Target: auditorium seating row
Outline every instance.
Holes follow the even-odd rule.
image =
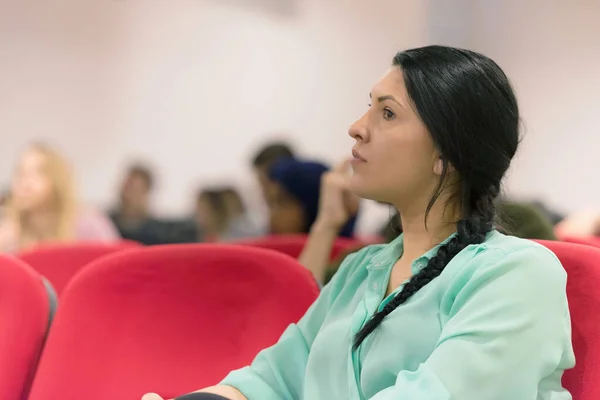
[[[248,364],[259,350],[274,343],[288,324],[298,320],[318,295],[318,286],[309,272],[290,255],[298,256],[305,237],[287,237],[235,244],[195,244],[142,247],[130,242],[113,245],[86,244],[40,247],[36,251],[16,257],[0,256],[0,400],[134,400],[150,390],[171,397],[217,383],[229,370]],[[571,309],[573,342],[577,359],[577,367],[566,372],[563,381],[575,400],[596,400],[600,398],[600,290],[600,249],[586,244],[541,241],[558,256],[568,273],[567,292]],[[358,243],[350,241],[341,241],[332,255]],[[69,266],[53,275],[63,265]]]

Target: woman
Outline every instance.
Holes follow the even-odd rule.
[[[108,218],[98,212],[81,209],[76,199],[74,183],[67,163],[55,150],[44,144],[34,144],[21,155],[13,178],[10,197],[0,227],[0,252],[12,253],[30,248],[43,242],[64,242],[80,240],[101,241],[109,241],[118,240],[118,233]]]
[[[575,364],[570,338],[570,322],[565,290],[566,273],[552,252],[531,241],[504,235],[494,230],[494,200],[519,143],[519,111],[508,79],[495,62],[475,52],[438,46],[407,50],[396,55],[392,67],[371,91],[372,106],[349,130],[356,143],[353,152],[353,173],[348,188],[363,197],[393,204],[401,214],[403,234],[389,244],[368,247],[346,258],[340,270],[298,324],[290,325],[277,344],[261,352],[250,366],[231,373],[220,385],[203,390],[229,399],[272,400],[286,399],[455,400],[566,400],[572,398],[561,385],[562,372]],[[337,226],[344,217],[343,212],[323,215],[323,226]],[[153,394],[144,400],[161,399]]]
[[[223,199],[227,210],[228,220],[227,229],[222,238],[225,241],[231,241],[255,237],[262,236],[266,233],[251,217],[247,210],[240,194],[234,187],[226,187],[222,189]]]
[[[329,169],[326,165],[316,162],[293,159],[281,159],[271,167],[269,176],[271,181],[267,192],[267,201],[269,205],[271,234],[298,234],[309,233],[317,219],[322,179],[328,176],[327,172]],[[336,228],[336,236],[351,237],[353,236],[358,208],[358,201],[354,202],[349,197],[348,202],[352,204],[347,207],[351,210],[346,221]]]

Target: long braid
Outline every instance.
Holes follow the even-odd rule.
[[[499,185],[493,185],[483,194],[479,196],[472,196],[478,200],[469,207],[472,211],[457,223],[457,234],[450,240],[439,248],[436,255],[430,259],[426,267],[410,279],[399,293],[379,311],[375,313],[372,317],[354,337],[354,349],[356,350],[366,338],[370,334],[379,326],[385,317],[405,302],[427,284],[440,275],[446,266],[457,254],[470,245],[483,243],[487,235],[494,227],[495,211],[494,201],[499,191]]]

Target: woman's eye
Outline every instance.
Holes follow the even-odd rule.
[[[385,120],[393,120],[395,117],[395,115],[393,111],[392,111],[388,108],[384,108],[383,111],[383,116]]]

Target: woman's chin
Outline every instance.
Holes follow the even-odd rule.
[[[379,201],[376,188],[374,188],[366,182],[355,176],[350,180],[349,185],[349,190],[356,195],[360,197],[365,199]]]

